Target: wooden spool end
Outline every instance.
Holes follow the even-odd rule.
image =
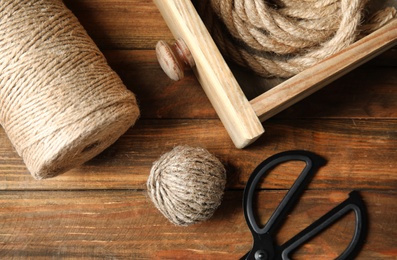
[[[158,61],[161,67],[168,77],[175,81],[178,81],[184,78],[184,71],[187,67],[191,68],[195,66],[195,63],[193,57],[190,52],[190,51],[182,39],[179,39],[171,46],[164,41],[159,41],[156,46],[156,53]]]

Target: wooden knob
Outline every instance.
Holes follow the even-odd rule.
[[[190,68],[195,66],[195,63],[193,57],[190,52],[190,51],[182,39],[179,39],[171,46],[164,41],[159,41],[156,46],[156,53],[158,61],[164,72],[173,80],[178,81],[184,78],[184,71],[188,64]]]

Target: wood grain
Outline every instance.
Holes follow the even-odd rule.
[[[186,144],[205,147],[224,162],[228,168],[229,188],[243,188],[250,174],[259,163],[271,155],[285,150],[296,149],[310,150],[326,158],[329,162],[314,179],[311,188],[320,189],[377,189],[384,190],[397,188],[396,162],[397,152],[397,120],[325,120],[321,119],[293,120],[273,120],[265,125],[268,129],[266,138],[262,138],[250,148],[242,150],[235,149],[219,120],[147,120],[139,120],[135,127],[131,129],[115,144],[94,159],[82,166],[56,178],[37,182],[31,179],[22,162],[9,143],[3,131],[0,131],[0,143],[4,144],[0,150],[0,186],[1,190],[18,189],[59,190],[72,189],[143,189],[152,164],[159,156],[179,144]],[[280,189],[288,188],[301,170],[300,166],[293,165],[269,179],[263,188]]]
[[[396,194],[397,188],[397,96],[396,49],[390,50],[265,122],[266,134],[244,151],[235,148],[207,97],[192,72],[186,72],[186,77],[181,82],[172,82],[162,73],[155,56],[154,45],[159,40],[171,41],[173,37],[152,0],[65,0],[104,53],[110,64],[121,77],[126,86],[137,95],[142,113],[138,123],[103,153],[82,166],[53,179],[38,181],[32,179],[20,157],[16,154],[2,128],[0,128],[0,259],[52,259],[56,258],[91,259],[238,259],[250,249],[252,239],[244,219],[241,205],[243,189],[252,171],[261,161],[278,152],[295,149],[309,150],[324,156],[328,162],[316,175],[306,192],[278,235],[278,241],[283,242],[345,199],[352,189],[360,190],[367,206],[370,218],[368,240],[357,259],[397,259],[395,243],[397,224]],[[228,180],[225,198],[214,217],[207,222],[189,227],[177,227],[167,221],[154,207],[147,197],[145,184],[152,164],[160,155],[181,144],[205,147],[226,165]],[[264,223],[303,167],[299,164],[291,163],[275,168],[260,186],[258,206]],[[340,223],[294,255],[296,259],[333,259],[345,246],[351,236],[352,216],[349,215]],[[248,97],[252,98],[268,89],[263,80],[236,68]],[[253,89],[251,82],[260,82]]]
[[[160,13],[154,4],[152,0],[81,0],[77,1],[71,0],[64,0],[65,4],[74,12],[83,26],[101,49],[148,49],[152,50],[160,39],[170,41],[174,38],[163,20]]]
[[[397,82],[397,73],[395,73],[397,65],[397,58],[391,65],[386,57],[392,56],[394,52],[390,51],[388,56],[382,56],[342,77],[334,82],[275,116],[275,118],[397,118],[397,109],[395,109],[395,100],[397,100],[397,93],[395,89]],[[154,50],[112,50],[103,52],[110,64],[120,76],[129,89],[136,93],[142,112],[142,118],[219,118],[201,87],[191,72],[181,81],[175,82],[167,78],[158,64]],[[266,89],[266,85],[261,86],[259,78],[254,89],[252,85],[244,87],[247,96],[252,97],[252,92],[261,93]],[[248,74],[243,77],[253,77]]]
[[[210,221],[189,227],[177,227],[167,221],[148,200],[143,192],[129,191],[104,191],[100,193],[93,191],[55,192],[55,191],[28,193],[21,191],[0,193],[2,206],[0,210],[0,254],[1,258],[49,257],[85,258],[182,259],[188,258],[203,259],[238,259],[250,249],[252,238],[245,222],[241,207],[241,191],[228,191],[222,205]],[[385,214],[384,209],[396,212],[395,201],[397,197],[395,192],[381,193],[363,192],[362,195],[368,205],[369,216],[371,220],[370,235],[358,259],[395,259],[394,243],[393,239],[397,234],[396,230],[391,228],[395,219]],[[345,199],[348,195],[343,191],[310,191],[305,193],[280,232],[278,239],[281,243],[307,226]],[[317,239],[296,252],[293,259],[306,259],[311,256],[317,259],[329,259],[337,256],[350,241],[354,220],[348,216]],[[262,221],[266,220],[284,195],[285,191],[261,191],[258,197],[258,207]],[[381,242],[378,237],[384,238]]]

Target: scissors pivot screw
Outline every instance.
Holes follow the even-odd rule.
[[[262,250],[259,250],[255,252],[255,259],[258,260],[266,260],[268,259],[268,255],[266,251]]]

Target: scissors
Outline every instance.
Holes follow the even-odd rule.
[[[307,151],[296,150],[283,152],[270,157],[257,166],[251,175],[244,190],[243,201],[244,215],[253,237],[253,242],[252,249],[240,259],[271,260],[284,260],[289,259],[291,253],[305,243],[326,229],[345,215],[352,211],[355,213],[355,230],[352,239],[347,247],[336,260],[352,259],[358,253],[365,241],[367,226],[367,213],[365,205],[357,190],[349,193],[349,197],[344,201],[290,239],[282,245],[277,244],[275,238],[276,233],[291,210],[300,197],[318,169],[326,164],[326,160],[318,155]],[[258,183],[267,172],[279,164],[289,161],[302,161],[306,163],[305,167],[278,206],[265,225],[261,228],[256,222],[253,209],[253,198],[255,189]]]

